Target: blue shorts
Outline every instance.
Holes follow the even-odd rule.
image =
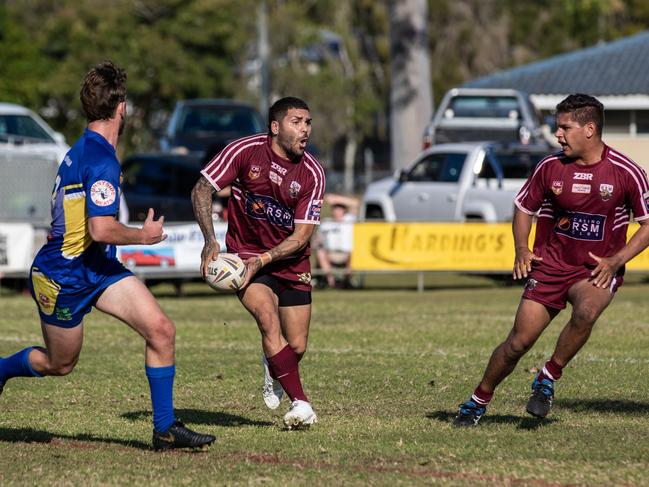
[[[30,273],[29,286],[31,294],[38,307],[39,314],[42,321],[48,324],[70,329],[80,324],[85,315],[89,313],[105,289],[114,283],[133,274],[128,270],[116,259],[110,259],[108,265],[103,266],[101,275],[92,274],[92,281],[85,276],[72,282],[67,278],[65,284],[59,284],[54,276],[50,277],[44,273],[35,265],[31,269]]]

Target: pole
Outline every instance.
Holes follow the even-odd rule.
[[[260,78],[259,109],[261,114],[265,115],[270,105],[269,101],[270,95],[270,87],[269,58],[270,52],[268,34],[268,8],[266,0],[259,0],[257,20],[258,39],[259,74]]]

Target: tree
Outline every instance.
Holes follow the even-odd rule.
[[[239,84],[238,77],[249,40],[248,32],[254,32],[254,17],[241,14],[255,5],[253,0],[228,1],[174,0],[112,0],[108,2],[97,0],[26,0],[7,3],[5,11],[8,25],[13,26],[6,43],[28,54],[29,69],[20,69],[20,58],[14,55],[2,69],[2,80],[7,78],[5,71],[21,74],[14,85],[0,85],[0,97],[13,99],[41,111],[45,107],[51,124],[71,139],[77,138],[85,122],[81,113],[78,94],[81,78],[90,67],[108,57],[127,69],[130,130],[124,134],[125,152],[155,148],[152,126],[161,111],[169,111],[177,99],[196,97],[232,97]],[[28,42],[13,42],[25,40],[22,31],[32,33]]]
[[[427,29],[427,6],[425,0],[391,0],[390,5],[391,77],[390,99],[391,103],[391,148],[393,169],[402,167],[410,162],[421,150],[421,133],[431,116],[432,106]]]

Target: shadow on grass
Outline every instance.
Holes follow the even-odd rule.
[[[45,431],[28,428],[0,428],[0,442],[11,442],[16,443],[20,442],[27,443],[54,443],[64,441],[69,441],[93,443],[97,443],[116,444],[128,447],[146,450],[151,450],[150,444],[137,441],[114,438],[109,438],[97,436],[90,434],[82,434],[72,435],[56,434]],[[78,448],[83,448],[83,445],[74,445]],[[93,448],[90,444],[85,448]]]
[[[548,425],[556,421],[556,419],[548,418],[540,419],[542,418],[525,417],[510,415],[504,415],[493,414],[485,415],[480,421],[480,425],[497,424],[507,424],[516,425],[517,429],[528,430],[534,430]],[[435,411],[426,414],[427,418],[451,424],[457,413],[454,411]]]
[[[558,407],[564,408],[579,412],[597,412],[612,413],[635,414],[649,414],[649,403],[625,400],[595,399],[557,399],[554,404]]]
[[[214,425],[227,427],[250,426],[256,426],[260,427],[273,426],[274,423],[267,421],[262,421],[252,420],[241,416],[220,412],[211,412],[193,409],[176,409],[175,412],[177,417],[185,423],[190,424]],[[122,414],[121,417],[134,421],[151,418],[151,411],[135,411]]]

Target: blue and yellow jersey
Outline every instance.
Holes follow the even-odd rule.
[[[116,253],[114,245],[99,244],[91,239],[88,229],[88,218],[96,216],[116,216],[119,210],[121,169],[113,146],[100,134],[86,129],[83,135],[69,151],[60,167],[56,178],[51,200],[52,223],[47,243],[41,249],[35,259],[33,267],[61,285],[91,283],[102,274],[102,268],[115,258]]]

